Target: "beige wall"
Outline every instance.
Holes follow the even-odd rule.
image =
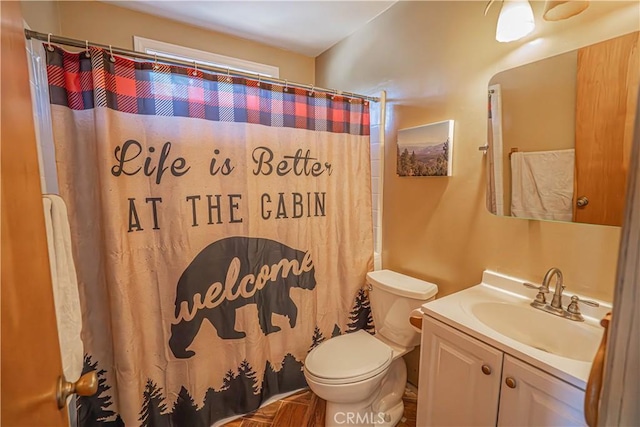
[[[316,59],[317,85],[370,94],[386,89],[389,106],[387,114],[383,214],[383,267],[435,282],[439,285],[441,297],[479,283],[483,269],[490,269],[540,283],[546,270],[553,266],[561,267],[569,290],[605,300],[612,300],[620,232],[620,228],[568,223],[547,222],[492,216],[485,207],[486,161],[478,147],[486,143],[487,123],[487,87],[492,76],[501,71],[636,30],[640,27],[637,3],[595,2],[583,14],[566,21],[547,23],[540,22],[542,2],[533,2],[538,28],[537,33],[520,42],[501,44],[494,40],[499,3],[484,17],[483,12],[486,3],[477,1],[418,1],[399,3]],[[438,121],[455,119],[453,177],[399,177],[395,174],[397,129]],[[415,383],[418,364],[415,352],[407,358],[410,380]]]
[[[501,72],[491,79],[490,85],[500,84],[502,111],[504,212],[509,217],[511,202],[511,172],[509,152],[514,148],[521,152],[569,149],[575,147],[575,109],[577,70],[577,50],[566,53]]]
[[[61,33],[59,9],[57,1],[23,1],[21,3],[21,7],[24,20],[32,30],[46,33],[59,34]]]
[[[134,35],[260,63],[276,66],[280,68],[280,78],[302,83],[313,84],[315,79],[314,58],[271,47],[255,42],[206,30],[116,6],[95,1],[77,1],[27,2],[23,2],[23,11],[25,18],[34,31],[51,32],[68,37],[131,49],[133,49],[133,39]],[[41,24],[57,3],[61,30],[52,31]]]

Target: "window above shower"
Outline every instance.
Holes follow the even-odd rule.
[[[146,38],[134,36],[134,50],[151,55],[157,55],[158,58],[174,59],[191,62],[195,62],[200,65],[204,65],[225,68],[232,70],[259,74],[263,76],[270,77],[279,78],[279,67],[269,65],[213,53]]]

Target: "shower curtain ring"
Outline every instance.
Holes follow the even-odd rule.
[[[159,68],[159,66],[157,60],[157,53],[154,53],[154,64],[152,68],[154,69],[152,70],[158,70]]]
[[[285,84],[284,91],[287,92],[288,92],[288,80],[285,79]]]
[[[232,81],[232,79],[230,75],[230,68],[227,68],[227,80],[230,84]]]
[[[338,93],[337,89],[334,89],[334,93],[331,96],[331,100],[335,100],[335,96],[336,97]]]
[[[311,86],[311,90],[308,94],[309,96],[313,96],[314,95],[314,91],[315,89],[314,85]]]
[[[86,58],[90,58],[89,44],[88,40],[85,40],[85,48],[86,48],[85,52],[85,56]]]
[[[257,86],[260,87],[261,87],[261,74],[258,74],[258,79]]]
[[[112,45],[109,45],[110,59],[109,57],[110,62],[115,63],[116,61],[115,57],[113,55]]]
[[[54,50],[54,48],[51,44],[51,39],[52,33],[48,33],[47,42],[47,50],[51,52],[55,51]]]
[[[197,76],[198,74],[197,62],[194,59],[194,70],[192,74],[193,76]]]

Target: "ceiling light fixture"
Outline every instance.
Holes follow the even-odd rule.
[[[496,40],[499,42],[509,42],[521,39],[532,32],[535,27],[533,12],[528,0],[503,0],[501,10],[498,19],[496,30]],[[494,1],[494,0],[490,0],[485,9],[485,16]]]
[[[528,0],[504,0],[498,20],[496,31],[496,40],[499,42],[509,42],[521,39],[532,32],[535,27],[533,12]]]
[[[584,0],[562,1],[546,0],[543,17],[546,21],[557,21],[567,19],[576,15],[585,10],[589,5],[589,0]]]

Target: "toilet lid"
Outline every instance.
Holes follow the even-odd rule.
[[[393,351],[390,347],[363,330],[335,337],[321,343],[308,354],[305,361],[305,369],[312,375],[320,380],[324,379],[333,381],[340,380],[346,382],[354,382],[370,378],[387,368],[391,364]]]

